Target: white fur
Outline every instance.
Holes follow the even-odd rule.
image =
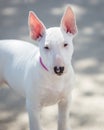
[[[39,48],[32,44],[27,42],[16,40],[1,40],[0,43],[0,84],[5,83],[26,98],[26,103],[27,109],[29,116],[30,126],[30,130],[41,130],[40,119],[40,109],[44,106],[51,105],[57,103],[59,107],[59,111],[58,130],[68,130],[68,122],[69,110],[71,95],[72,86],[74,78],[74,74],[73,69],[71,64],[71,60],[73,52],[73,45],[72,41],[73,39],[73,35],[65,32],[62,28],[54,27],[55,28],[50,28],[45,31],[44,36],[41,37],[43,38],[38,39],[39,43]],[[54,66],[64,66],[65,68],[64,73],[60,76],[54,73]],[[46,66],[48,68],[48,72],[41,66],[39,59],[41,55],[43,62]],[[44,48],[47,44],[49,48],[49,50],[44,49]],[[64,47],[64,43],[66,43],[69,45],[66,47]]]

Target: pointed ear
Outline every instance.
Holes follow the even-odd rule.
[[[30,35],[32,39],[37,40],[41,37],[43,37],[43,36],[45,32],[45,28],[44,24],[40,21],[34,12],[30,11],[29,13],[28,22],[30,30]]]
[[[75,17],[73,12],[71,8],[68,6],[62,18],[61,22],[61,26],[63,30],[65,30],[66,33],[70,33],[74,35],[77,33],[77,29]]]

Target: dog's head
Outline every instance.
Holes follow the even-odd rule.
[[[73,52],[73,38],[77,32],[76,22],[74,14],[71,8],[69,7],[68,6],[62,18],[61,22],[60,27],[54,27],[47,29],[46,28],[43,23],[39,20],[35,13],[31,11],[29,14],[29,21],[30,35],[32,39],[37,40],[38,40],[39,44],[40,51],[40,55],[42,62],[49,72],[59,75],[63,75],[62,74],[67,72],[69,67],[71,64],[71,60]]]

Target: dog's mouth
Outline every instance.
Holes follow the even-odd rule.
[[[57,72],[56,74],[59,76],[60,76],[64,73]]]

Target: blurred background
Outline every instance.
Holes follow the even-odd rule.
[[[0,39],[18,39],[33,42],[29,37],[28,24],[28,12],[31,10],[35,11],[39,18],[43,21],[47,28],[54,26],[60,26],[60,21],[66,6],[70,4],[76,15],[77,24],[79,32],[74,41],[75,52],[73,58],[73,64],[76,74],[76,82],[75,87],[73,91],[72,106],[71,105],[70,124],[73,130],[104,130],[104,0],[0,0]],[[6,87],[4,88],[0,88],[0,130],[28,130],[28,119],[25,107],[25,100],[20,98],[16,93],[11,92],[11,90]],[[43,109],[42,114],[42,124],[46,130],[56,130],[57,126],[57,106],[51,106]]]

